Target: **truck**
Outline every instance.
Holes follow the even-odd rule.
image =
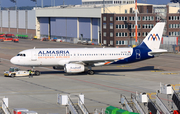
[[[19,68],[15,67],[10,67],[9,71],[5,71],[4,74],[5,77],[10,76],[10,77],[23,76],[36,75],[40,75],[40,73],[35,71],[33,71],[29,72],[29,70],[25,71],[21,71]]]

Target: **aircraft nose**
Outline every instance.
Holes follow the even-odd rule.
[[[13,59],[12,57],[10,61],[12,64],[16,64],[16,60],[14,56]]]

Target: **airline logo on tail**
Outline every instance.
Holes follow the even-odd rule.
[[[154,41],[158,41],[159,40],[160,42],[160,38],[158,34],[150,34],[150,37],[149,35],[148,40]]]

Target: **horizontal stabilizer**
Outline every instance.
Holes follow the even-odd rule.
[[[152,56],[155,55],[153,56],[158,55],[159,55],[163,53],[166,53],[168,51],[163,49],[157,49],[159,50],[155,50],[148,52],[148,55]]]

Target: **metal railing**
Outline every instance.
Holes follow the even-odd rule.
[[[69,108],[72,114],[78,114],[77,109],[76,110],[75,106],[69,97],[68,98],[68,102]]]
[[[3,100],[2,101],[2,108],[5,114],[11,114],[10,110],[8,108]]]
[[[83,113],[85,114],[89,114],[89,112],[82,101],[81,100],[79,96],[78,99],[78,105]]]

